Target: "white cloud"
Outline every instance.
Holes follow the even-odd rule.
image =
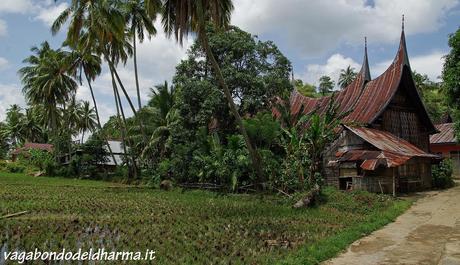
[[[25,102],[21,90],[17,85],[13,84],[1,84],[0,82],[0,121],[3,121],[6,117],[6,110],[13,104],[17,104],[21,106],[25,106]]]
[[[58,5],[52,5],[40,8],[40,10],[36,18],[37,19],[43,22],[46,26],[51,26],[55,20],[68,6],[68,4],[64,2]]]
[[[430,79],[434,81],[440,81],[440,75],[441,75],[444,62],[444,56],[447,54],[439,51],[436,51],[429,54],[417,56],[410,58],[411,68],[416,71],[423,74],[427,74]]]
[[[354,71],[359,71],[361,65],[356,62],[351,58],[347,57],[337,53],[330,56],[326,63],[327,64],[311,64],[307,65],[303,73],[300,74],[301,79],[308,83],[313,84],[316,86],[319,85],[319,78],[324,75],[330,76],[332,80],[336,83],[339,77],[341,70],[346,68],[350,66],[356,70]]]
[[[401,28],[401,14],[406,14],[406,34],[415,34],[423,32],[432,32],[441,26],[449,10],[458,5],[459,0],[375,0],[371,7],[366,0],[324,0],[320,1],[312,0],[287,0],[283,1],[271,0],[256,1],[236,0],[232,23],[253,33],[264,34],[278,34],[280,39],[285,39],[290,47],[299,51],[306,56],[318,56],[337,47],[341,42],[353,45],[362,44],[363,36],[368,36],[369,41],[377,43],[394,42],[399,36]]]
[[[8,60],[2,57],[0,57],[0,71],[3,70],[8,67],[9,63]]]
[[[0,20],[0,37],[3,36],[7,35],[7,25],[5,21],[1,19]]]
[[[417,71],[418,73],[425,74],[430,78],[430,80],[436,81],[440,81],[439,77],[441,76],[444,61],[443,56],[447,53],[439,51],[434,51],[430,53],[414,56],[409,56],[410,66],[411,64],[411,69]],[[370,67],[370,69],[374,78],[383,73],[392,62],[392,60],[385,60],[375,65]]]
[[[51,26],[54,21],[64,9],[68,7],[68,2],[57,3],[52,0],[0,0],[0,14],[16,14],[31,15],[32,19],[41,21],[47,27]],[[6,24],[4,20],[0,20],[0,36],[5,35],[6,31]]]
[[[0,2],[0,13],[19,13],[24,14],[29,12],[34,9],[34,4],[29,0],[3,0],[1,1]]]

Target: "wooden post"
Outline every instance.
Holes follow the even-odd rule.
[[[396,167],[393,167],[392,171],[393,175],[393,196],[396,197],[396,184],[395,179],[396,178],[395,174],[396,176],[395,171]]]

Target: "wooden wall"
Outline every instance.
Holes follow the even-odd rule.
[[[372,127],[382,130],[391,132],[394,135],[406,140],[425,151],[429,152],[429,135],[428,130],[421,120],[419,113],[407,94],[404,89],[399,89],[390,103],[385,110],[376,121],[372,125]]]

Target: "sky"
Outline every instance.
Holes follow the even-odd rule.
[[[263,41],[272,40],[293,64],[295,78],[316,85],[320,76],[329,75],[336,82],[340,71],[350,65],[358,71],[362,62],[364,47],[364,36],[368,41],[368,54],[371,73],[373,79],[383,72],[393,59],[398,48],[401,31],[401,16],[405,14],[405,31],[410,63],[413,70],[428,75],[431,80],[438,80],[442,70],[443,56],[450,51],[447,43],[448,35],[456,31],[460,25],[460,0],[283,0],[234,0],[235,9],[232,15],[232,24],[259,37]],[[68,5],[67,1],[41,0],[0,0],[0,120],[4,120],[6,109],[12,104],[25,105],[21,84],[17,72],[23,65],[22,60],[31,54],[30,48],[46,40],[55,48],[59,48],[66,34],[62,31],[55,36],[50,33],[50,26],[54,20]],[[159,33],[151,39],[139,44],[138,58],[141,92],[141,100],[146,103],[151,87],[172,79],[176,66],[186,55],[186,51],[193,41],[191,37],[181,46],[166,37],[161,31],[160,25],[156,23]],[[105,67],[103,72],[93,85],[103,123],[116,112],[108,70]],[[137,102],[132,60],[127,62],[126,66],[120,66],[118,70],[132,98],[133,102]],[[82,84],[76,93],[79,99],[91,101],[90,93],[87,84]]]

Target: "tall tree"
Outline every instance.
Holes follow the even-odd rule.
[[[156,35],[156,30],[154,26],[153,22],[156,18],[151,16],[146,8],[146,4],[141,0],[129,0],[124,2],[122,6],[124,16],[125,16],[129,34],[132,36],[133,54],[134,67],[136,88],[137,93],[138,105],[138,109],[140,110],[142,106],[139,83],[138,71],[137,56],[137,39],[141,43],[144,41],[145,35],[150,39],[152,35]],[[155,12],[152,13],[155,17],[156,13]]]
[[[40,143],[42,142],[46,142],[47,138],[45,131],[41,125],[41,121],[42,117],[41,109],[36,107],[30,107],[26,109],[25,114],[21,123],[24,133],[26,141],[32,142],[36,142]]]
[[[79,130],[82,135],[81,142],[83,144],[85,133],[89,131],[92,132],[97,128],[96,116],[94,108],[91,108],[90,104],[88,101],[84,101],[80,108],[81,116],[79,122]]]
[[[54,22],[51,29],[53,34],[56,34],[62,27],[66,21],[70,20],[67,35],[66,42],[70,47],[75,48],[78,43],[82,43],[83,50],[91,50],[102,55],[107,62],[112,76],[117,81],[114,83],[118,82],[117,90],[121,89],[134,115],[137,116],[137,111],[133,104],[129,95],[118,73],[116,68],[119,62],[125,64],[127,60],[132,54],[132,47],[128,40],[129,36],[125,31],[126,21],[120,8],[116,1],[104,0],[98,1],[90,0],[74,0],[68,8],[63,11]],[[141,129],[143,128],[142,121],[138,119]],[[143,132],[143,138],[146,143],[147,139]]]
[[[47,120],[47,125],[57,136],[58,122],[60,114],[59,107],[64,105],[66,101],[70,99],[72,95],[76,93],[77,84],[68,71],[67,61],[69,54],[61,49],[54,50],[49,46],[48,42],[44,41],[40,47],[33,47],[31,50],[34,54],[22,61],[28,65],[19,70],[22,82],[24,86],[23,89],[27,102],[32,105],[42,105],[45,109]]]
[[[449,103],[456,111],[456,128],[457,138],[460,142],[460,27],[457,31],[449,36],[448,44],[451,49],[448,55],[446,55],[445,60],[442,76],[444,89],[446,90],[447,98]]]
[[[206,53],[207,60],[211,63],[218,82],[224,93],[229,105],[231,111],[238,125],[240,132],[245,140],[252,162],[252,164],[261,183],[265,180],[262,168],[262,163],[259,155],[252,144],[249,137],[230,91],[226,83],[219,65],[209,45],[208,38],[206,31],[206,25],[211,22],[217,29],[227,27],[230,21],[233,4],[232,0],[163,0],[163,6],[162,23],[168,36],[174,35],[176,39],[182,44],[183,38],[191,32],[195,32],[203,47]]]
[[[12,146],[15,147],[20,144],[23,143],[26,138],[25,133],[23,129],[23,125],[24,113],[22,113],[22,109],[18,104],[13,104],[7,109],[6,116],[6,120],[2,128],[1,135],[2,138],[8,139]]]
[[[334,83],[329,76],[321,76],[319,80],[320,83],[318,87],[319,91],[320,94],[324,96],[332,92],[333,86],[334,88]]]
[[[303,81],[299,79],[298,79],[294,81],[294,85],[296,90],[303,95],[307,97],[317,97],[318,95],[316,92],[316,88],[314,85],[306,83],[303,83]]]
[[[349,85],[356,77],[357,76],[357,72],[354,71],[356,70],[349,65],[346,69],[342,69],[338,80],[338,84],[342,89]]]

